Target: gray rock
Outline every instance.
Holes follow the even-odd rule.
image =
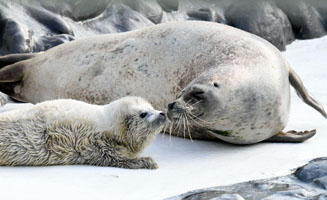
[[[310,183],[314,181],[314,180],[318,178],[327,177],[327,158],[319,158],[311,161],[306,165],[296,170],[295,175],[296,177],[302,181]]]
[[[314,179],[314,183],[320,187],[327,190],[327,176],[325,176],[323,177]]]
[[[232,200],[244,199],[283,200],[327,200],[327,175],[326,177],[327,169],[327,158],[319,158],[310,162],[306,165],[297,169],[295,173],[287,176],[270,179],[245,182],[227,186],[221,186],[193,191],[174,197],[169,198],[166,200],[193,200],[197,199],[206,200],[211,200],[234,199]]]

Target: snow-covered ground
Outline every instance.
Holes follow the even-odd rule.
[[[122,200],[153,200],[165,198],[196,189],[214,186],[225,185],[245,181],[289,174],[293,169],[304,164],[313,158],[327,156],[327,121],[317,112],[302,102],[292,90],[291,113],[287,129],[306,130],[317,128],[317,135],[305,143],[298,144],[264,143],[248,146],[236,146],[218,142],[192,141],[184,139],[159,135],[151,146],[143,154],[152,157],[158,162],[160,168],[156,170],[130,170],[108,167],[74,166],[28,167],[0,167],[0,199],[9,200],[44,200],[86,199],[95,200],[99,199]],[[289,46],[284,54],[291,65],[300,76],[309,90],[327,107],[327,37],[318,39],[298,41]]]

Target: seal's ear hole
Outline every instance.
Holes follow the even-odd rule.
[[[221,86],[216,82],[215,81],[213,85],[215,86],[213,87],[219,88]]]

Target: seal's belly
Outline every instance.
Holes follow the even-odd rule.
[[[266,129],[262,129],[252,130],[253,129],[245,131],[244,129],[242,132],[238,132],[231,130],[223,130],[225,131],[219,130],[211,130],[211,131],[214,135],[216,137],[224,141],[234,144],[252,144],[260,142],[265,140],[277,134],[277,131],[276,133]]]
[[[237,98],[230,99],[222,114],[219,114],[223,117],[218,117],[215,126],[210,129],[213,134],[220,139],[235,144],[250,144],[259,142],[267,139],[275,135],[279,132],[283,130],[286,125],[288,120],[290,96],[289,93],[289,86],[278,88],[274,91],[273,89],[266,89],[258,87],[251,90],[244,88],[243,89],[242,95],[237,95]],[[286,84],[289,81],[285,80]]]

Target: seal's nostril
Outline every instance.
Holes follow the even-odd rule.
[[[177,103],[175,102],[171,102],[173,103],[168,104],[168,108],[169,110],[173,109],[175,104]]]

